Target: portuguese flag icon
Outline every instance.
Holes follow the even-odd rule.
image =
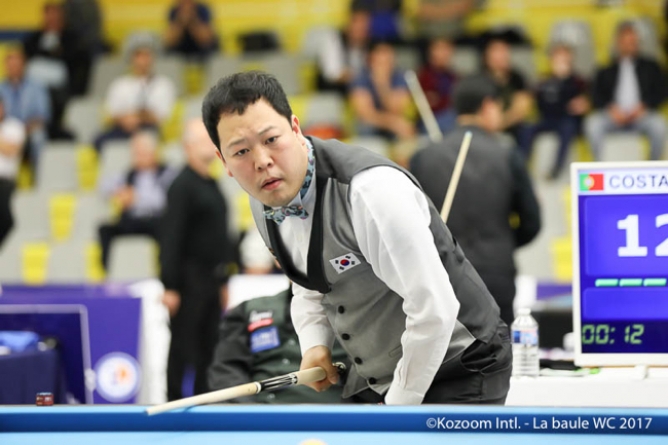
[[[597,174],[593,173],[581,173],[579,179],[580,191],[600,191],[604,190],[604,175],[601,173]]]

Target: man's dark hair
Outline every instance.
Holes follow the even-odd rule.
[[[498,99],[498,89],[490,78],[485,75],[476,75],[460,80],[455,86],[453,96],[454,107],[458,115],[476,114],[480,110],[485,99]]]
[[[273,75],[259,71],[248,71],[234,74],[220,79],[207,94],[203,102],[202,109],[203,121],[211,139],[219,150],[221,149],[217,128],[221,115],[226,114],[236,114],[241,115],[246,111],[247,107],[262,99],[266,100],[276,112],[283,116],[291,123],[292,111],[286,95],[281,85]]]

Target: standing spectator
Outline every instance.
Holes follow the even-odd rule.
[[[72,88],[73,74],[78,70],[77,66],[84,57],[79,49],[78,36],[65,28],[63,9],[61,3],[49,2],[43,6],[43,24],[40,30],[30,33],[24,41],[24,48],[28,61],[28,76],[44,85],[49,91],[51,102],[51,119],[48,129],[49,139],[73,139],[73,135],[62,128],[62,118],[69,99]]]
[[[182,399],[182,385],[187,366],[195,367],[195,394],[208,392],[207,371],[212,359],[217,339],[218,325],[222,309],[226,307],[226,292],[227,264],[233,255],[233,247],[228,237],[227,223],[228,219],[226,202],[216,182],[210,175],[210,164],[216,160],[217,149],[211,141],[202,122],[195,121],[188,123],[184,136],[184,142],[188,163],[169,188],[161,238],[161,277],[165,290],[163,302],[168,309],[171,318],[170,325],[172,335],[167,366],[168,400]]]
[[[70,72],[70,93],[76,96],[81,96],[87,94],[90,78],[90,74],[93,61],[96,56],[109,48],[104,41],[102,33],[103,27],[101,11],[97,0],[64,0],[63,4],[66,29],[76,36],[79,47],[79,57],[75,64]]]
[[[112,140],[127,139],[135,132],[140,129],[150,129],[158,131],[163,123],[170,117],[176,96],[176,89],[171,80],[164,76],[154,72],[154,65],[155,43],[150,35],[136,34],[129,39],[128,46],[128,51],[131,62],[131,73],[114,80],[109,88],[106,101],[106,107],[112,121],[111,128],[97,137],[94,144],[98,152],[102,149],[105,142]]]
[[[665,78],[657,62],[639,55],[639,36],[632,22],[624,22],[618,27],[616,39],[617,56],[611,65],[598,71],[593,85],[593,106],[597,111],[588,117],[585,122],[585,131],[595,159],[600,160],[604,139],[607,134],[614,131],[634,131],[648,136],[651,147],[651,159],[660,159],[663,153],[666,134],[666,122],[657,109],[663,103],[665,96]]]
[[[465,18],[478,6],[479,0],[419,0],[419,4],[417,12],[417,20],[418,18],[417,30],[420,36],[425,39],[444,38],[450,40],[454,40],[463,35],[465,23]]]
[[[362,11],[352,12],[344,31],[340,32],[332,28],[324,29],[321,34],[322,40],[313,45],[316,52],[318,68],[318,90],[333,90],[345,94],[351,81],[361,73],[366,64],[366,53],[369,41],[369,13]]]
[[[225,314],[220,326],[219,339],[213,362],[209,370],[209,382],[211,390],[216,390],[284,375],[297,369],[301,361],[301,354],[298,337],[293,324],[290,310],[293,294],[291,288],[274,296],[260,297],[245,301]],[[265,403],[274,404],[297,403],[342,403],[341,397],[343,386],[339,384],[325,392],[318,393],[305,386],[299,386],[288,391],[266,392],[250,397],[246,397],[230,401],[232,403]],[[332,362],[346,362],[347,358],[338,341],[332,352]]]
[[[470,130],[473,134],[470,148],[447,223],[453,235],[464,251],[501,309],[501,318],[509,327],[514,318],[513,308],[516,269],[513,256],[515,249],[529,243],[540,230],[540,211],[524,161],[518,151],[502,146],[493,135],[501,128],[502,113],[493,84],[485,76],[463,79],[456,87],[454,99],[458,115],[459,127],[451,132],[443,141],[419,151],[411,160],[411,171],[422,185],[426,194],[440,208],[443,202],[458,155],[458,150],[465,133]],[[519,225],[513,228],[509,222],[512,214],[519,215]]]
[[[451,62],[454,48],[451,42],[445,39],[439,38],[430,42],[427,54],[427,64],[422,68],[418,74],[418,79],[433,113],[439,125],[441,132],[446,133],[455,125],[456,115],[452,107],[452,102],[451,97],[456,79],[456,75],[451,68]]]
[[[190,58],[203,59],[218,48],[218,40],[212,24],[212,14],[209,7],[203,3],[192,0],[177,0],[170,10],[169,15],[169,25],[164,36],[164,43],[168,51]]]
[[[0,84],[0,94],[4,103],[6,114],[19,120],[25,125],[28,145],[27,153],[35,171],[40,153],[47,140],[47,133],[46,129],[50,121],[50,102],[49,95],[45,87],[27,77],[25,67],[25,56],[22,48],[18,46],[8,48],[6,53],[5,62],[6,80]]]
[[[4,241],[13,227],[14,222],[11,210],[11,198],[15,187],[15,183],[19,168],[20,160],[26,137],[24,125],[17,119],[10,117],[5,114],[4,105],[0,98],[0,251]]]
[[[536,99],[541,118],[539,122],[531,128],[531,135],[529,141],[529,155],[536,137],[542,132],[556,132],[559,142],[557,157],[549,175],[550,179],[557,179],[563,168],[568,150],[572,142],[580,132],[582,118],[589,108],[589,102],[586,96],[586,90],[585,81],[573,72],[573,54],[570,47],[559,44],[550,50],[551,75],[537,86]]]
[[[357,133],[364,136],[377,135],[392,139],[406,139],[414,136],[415,131],[414,126],[405,116],[411,100],[407,85],[402,74],[395,66],[395,54],[392,46],[383,42],[375,42],[369,51],[368,60],[368,67],[353,81],[350,91],[350,99],[354,112],[358,118]]]
[[[510,49],[509,44],[502,39],[491,38],[485,47],[484,56],[484,63],[485,69],[499,90],[504,112],[502,130],[510,134],[526,157],[528,153],[529,126],[526,121],[532,108],[532,97],[526,81],[522,74],[511,67]]]
[[[370,15],[370,40],[382,40],[396,43],[402,40],[402,0],[353,0],[351,3],[351,13],[363,11]]]
[[[120,218],[117,222],[104,224],[99,227],[99,232],[102,254],[102,262],[105,269],[107,268],[111,244],[115,237],[126,235],[146,235],[158,241],[158,236],[160,220],[166,204],[166,193],[176,173],[169,169],[158,160],[159,141],[156,135],[149,131],[142,131],[134,134],[130,141],[132,152],[132,168],[122,176],[106,186],[104,191],[105,195],[113,199],[121,210]]]

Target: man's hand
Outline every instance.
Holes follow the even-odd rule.
[[[119,190],[115,193],[114,198],[120,207],[124,210],[128,208],[133,204],[134,200],[134,191],[132,187],[128,186],[124,186]]]
[[[332,363],[331,350],[325,346],[314,346],[306,351],[303,356],[301,363],[300,370],[316,367],[321,367],[326,371],[327,377],[320,381],[312,383],[306,385],[319,392],[325,391],[333,384],[337,383],[339,378],[337,368]]]
[[[641,118],[645,115],[647,111],[644,105],[640,104],[632,111],[629,114],[628,119],[629,123],[635,122],[636,121]]]
[[[628,122],[628,117],[620,108],[614,105],[609,108],[609,114],[614,123],[618,126],[625,126]]]
[[[180,294],[176,291],[170,290],[166,290],[163,295],[162,300],[163,305],[165,305],[168,310],[170,317],[174,317],[177,313],[180,307],[181,301]]]

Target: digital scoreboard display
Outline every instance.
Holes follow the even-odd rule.
[[[632,163],[574,163],[571,168],[571,183],[574,263],[573,284],[573,307],[576,344],[576,364],[585,366],[622,365],[657,365],[668,364],[668,162],[636,162]]]

